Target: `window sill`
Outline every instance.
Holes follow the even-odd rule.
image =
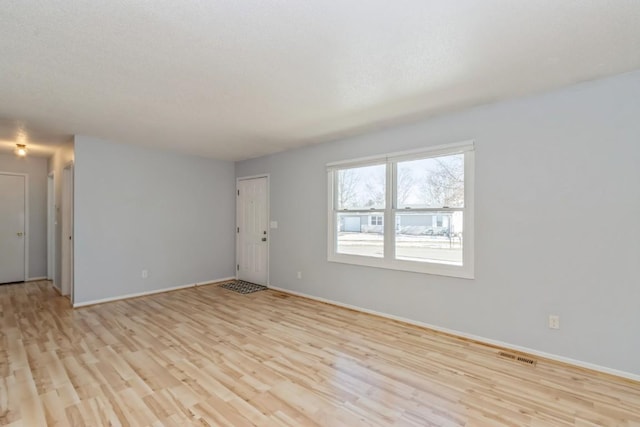
[[[474,275],[473,268],[468,266],[461,266],[436,263],[422,262],[415,262],[399,260],[388,260],[380,258],[341,254],[332,254],[328,256],[328,261],[332,262],[385,269],[435,275],[459,278],[468,279],[474,279]]]

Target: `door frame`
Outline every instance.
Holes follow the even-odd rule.
[[[62,198],[61,215],[62,227],[61,234],[62,238],[61,251],[61,277],[60,290],[63,295],[68,295],[73,305],[74,299],[74,221],[74,164],[72,160],[64,166],[62,170]],[[69,233],[70,239],[65,238]]]
[[[29,238],[30,240],[29,225],[30,220],[29,211],[29,173],[20,173],[8,172],[0,171],[0,175],[20,176],[24,177],[24,210],[25,210],[24,227],[24,282],[28,281],[29,275]]]
[[[234,196],[236,200],[236,206],[235,225],[236,231],[238,226],[238,194],[240,181],[263,178],[266,179],[266,211],[267,216],[266,220],[267,226],[267,244],[266,267],[266,285],[270,286],[270,244],[271,240],[270,201],[270,173],[262,174],[239,177],[236,178],[236,191]],[[235,232],[236,240],[236,254],[235,261],[237,266],[239,265],[240,257],[240,250],[239,233]],[[235,274],[236,279],[238,279],[238,267],[236,267]]]
[[[55,177],[55,172],[50,172],[47,176],[47,276],[48,280],[51,280],[55,288],[55,268],[56,264],[55,259],[56,247],[56,243],[55,239],[56,235],[56,227],[57,223],[56,218]]]

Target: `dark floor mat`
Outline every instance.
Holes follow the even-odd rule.
[[[265,290],[268,288],[265,286],[256,284],[248,282],[241,280],[234,280],[221,285],[221,287],[241,294],[247,294],[259,291]]]

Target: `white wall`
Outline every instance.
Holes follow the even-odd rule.
[[[609,79],[586,83],[543,95],[489,105],[411,125],[331,143],[322,144],[237,163],[236,176],[271,173],[271,220],[277,220],[280,228],[272,230],[270,259],[271,285],[565,357],[640,375],[640,137],[640,72]],[[325,166],[327,162],[472,139],[476,141],[476,279],[468,280],[355,266],[327,262],[327,207]],[[562,328],[554,331],[547,328],[547,314],[559,314]],[[296,271],[303,271],[303,280],[296,279]]]
[[[60,290],[61,286],[62,256],[62,193],[63,169],[74,160],[74,142],[72,138],[71,140],[57,149],[53,156],[48,159],[48,173],[54,173],[55,211],[55,276],[53,282],[54,286]]]
[[[28,156],[24,158],[19,158],[14,155],[6,154],[0,154],[0,172],[25,173],[29,175],[29,229],[28,233],[29,253],[28,278],[46,277],[47,273],[47,179],[47,158]],[[0,204],[3,196],[0,193]]]
[[[104,141],[89,137],[75,136],[75,304],[103,299],[159,290],[234,276],[234,240],[235,182],[234,163],[182,155],[175,153]],[[143,269],[150,271],[147,280],[140,277]]]

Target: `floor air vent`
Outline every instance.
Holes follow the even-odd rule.
[[[523,364],[531,366],[535,366],[537,362],[536,360],[529,357],[527,357],[515,354],[502,351],[501,351],[499,352],[498,353],[499,357],[514,361]]]

